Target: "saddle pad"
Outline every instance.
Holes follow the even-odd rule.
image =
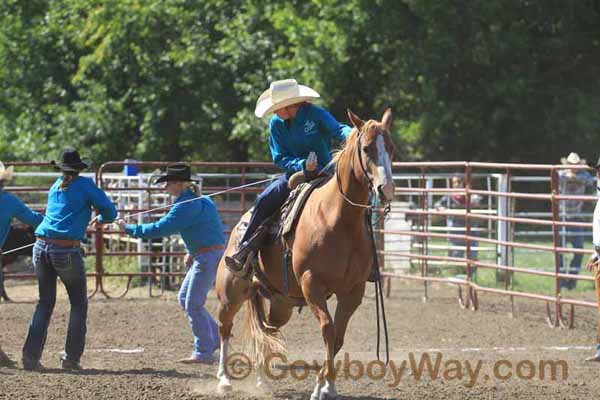
[[[275,242],[280,230],[280,218],[275,217],[265,222],[265,229],[267,230],[267,234],[264,240],[264,244],[270,244]],[[254,207],[249,210],[249,213],[244,213],[240,219],[237,226],[235,248],[238,249],[245,234],[247,230],[254,208]]]
[[[282,216],[281,218],[282,222],[281,237],[286,238],[294,229],[297,221],[308,198],[313,191],[324,184],[331,177],[325,176],[312,180],[312,181],[300,184],[297,188],[293,190],[282,208]]]

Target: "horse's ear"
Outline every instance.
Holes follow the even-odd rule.
[[[384,112],[381,123],[387,131],[388,130],[390,129],[392,121],[392,113],[391,108],[388,107]]]
[[[355,114],[349,109],[347,109],[347,113],[349,117],[350,120],[355,127],[360,130],[364,124],[364,121],[362,120]]]

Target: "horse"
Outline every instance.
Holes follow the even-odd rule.
[[[377,197],[378,203],[383,206],[390,204],[394,194],[391,165],[395,148],[389,132],[392,121],[392,113],[388,107],[379,121],[374,120],[364,121],[348,109],[348,115],[354,127],[344,146],[334,157],[335,176],[314,191],[307,200],[292,235],[282,243],[268,244],[259,251],[257,267],[273,289],[269,295],[269,304],[267,310],[259,279],[236,275],[227,268],[223,258],[219,263],[215,287],[218,300],[218,320],[221,348],[217,377],[218,381],[217,392],[224,393],[232,390],[228,367],[228,348],[235,315],[245,303],[244,333],[250,336],[257,352],[256,371],[257,387],[268,387],[263,369],[269,355],[286,349],[278,331],[290,320],[294,306],[306,304],[319,321],[327,355],[317,377],[317,382],[310,400],[336,399],[334,359],[344,343],[344,337],[350,318],[361,303],[364,295],[366,282],[374,263],[375,248],[367,222],[367,213],[371,194]],[[235,252],[241,220],[233,230],[225,251],[225,256]],[[284,285],[283,258],[284,246],[291,251],[291,262],[287,263],[289,282]],[[326,300],[334,293],[338,299],[334,317],[329,313]]]

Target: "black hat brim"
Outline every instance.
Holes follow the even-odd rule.
[[[79,172],[90,167],[91,165],[91,160],[87,159],[81,159],[81,163],[67,164],[61,163],[54,160],[50,162],[54,167],[62,171],[69,172]]]
[[[171,175],[161,175],[153,182],[156,184],[162,183],[170,181],[189,182],[198,182],[200,181],[189,178],[191,179],[184,179],[184,178]]]

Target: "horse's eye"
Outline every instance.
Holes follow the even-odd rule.
[[[368,153],[369,149],[369,146],[363,146],[362,149],[365,153]]]

